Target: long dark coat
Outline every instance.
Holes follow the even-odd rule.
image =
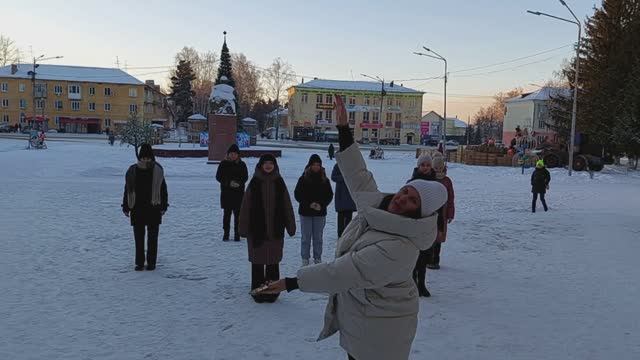
[[[248,172],[246,164],[242,160],[238,159],[237,161],[223,160],[219,165],[216,174],[216,179],[220,184],[221,188],[220,201],[222,209],[238,209],[241,205],[245,190],[245,184],[248,179]],[[232,181],[239,183],[241,187],[234,188],[230,185]]]
[[[299,179],[294,192],[295,198],[299,203],[298,214],[302,216],[327,216],[327,208],[333,198],[333,191],[329,179],[326,177],[324,168],[323,167],[320,174],[313,174],[310,169],[305,170],[304,174]],[[319,204],[322,208],[319,210],[312,209],[310,205],[315,202]]]
[[[531,177],[532,193],[537,193],[546,194],[546,188],[550,182],[551,179],[549,171],[545,168],[536,168],[533,172]]]
[[[162,179],[161,192],[161,203],[158,205],[152,205],[153,166],[149,169],[143,169],[134,164],[128,169],[125,183],[122,206],[123,210],[130,212],[131,225],[154,225],[162,223],[162,214],[168,209],[168,194],[166,182]],[[135,190],[135,204],[132,210],[128,207],[127,191],[128,185],[133,185]],[[160,166],[160,165],[154,162],[154,166]]]

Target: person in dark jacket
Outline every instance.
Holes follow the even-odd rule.
[[[330,160],[333,160],[335,153],[335,149],[333,144],[331,142],[330,146],[329,144],[328,153]]]
[[[247,238],[248,258],[251,263],[251,290],[257,289],[269,280],[277,280],[280,276],[279,265],[283,257],[284,237],[285,229],[292,238],[296,232],[296,223],[291,201],[287,187],[279,171],[276,159],[273,155],[267,154],[262,156],[256,166],[254,174],[248,186],[242,202],[239,227],[240,235]],[[255,301],[259,303],[276,301],[278,295],[252,294]]]
[[[302,266],[309,265],[311,246],[313,242],[313,251],[314,263],[319,264],[321,260],[323,244],[323,231],[326,223],[327,207],[331,202],[333,198],[333,191],[330,183],[322,166],[322,159],[316,154],[312,154],[302,176],[298,180],[295,190],[295,198],[299,203],[299,211],[302,235],[301,242],[301,248]]]
[[[531,179],[532,191],[533,195],[532,204],[532,212],[535,213],[536,211],[536,205],[538,196],[539,196],[544,208],[545,213],[548,209],[545,198],[546,189],[548,191],[551,178],[549,171],[546,168],[543,160],[538,160],[536,164],[536,168],[532,174]]]
[[[437,156],[433,158],[432,166],[435,172],[436,181],[440,182],[447,190],[448,195],[445,207],[443,220],[443,229],[439,229],[438,235],[436,241],[430,250],[432,253],[430,260],[427,266],[429,269],[440,270],[440,256],[442,245],[446,240],[447,238],[448,225],[452,222],[455,216],[455,194],[452,180],[447,175],[447,168],[443,156]]]
[[[434,244],[432,247],[426,250],[421,250],[413,271],[413,278],[419,291],[419,296],[424,297],[430,297],[431,295],[426,286],[426,270],[429,263],[432,258]],[[408,182],[419,179],[429,181],[437,181],[435,172],[432,166],[432,159],[430,155],[425,154],[420,156],[417,161],[417,167],[414,168],[412,176]],[[438,234],[444,229],[444,206],[437,211],[438,215],[437,220]]]
[[[145,262],[145,230],[147,234],[147,251],[146,256],[147,270],[154,270],[156,266],[159,228],[162,218],[168,207],[168,194],[162,166],[156,162],[151,145],[143,144],[139,151],[137,163],[129,167],[125,177],[125,185],[122,205],[122,210],[126,217],[130,217],[134,232],[136,248],[135,265],[135,271],[143,271]]]
[[[227,158],[222,161],[218,167],[216,174],[216,179],[220,184],[221,189],[220,200],[221,207],[224,211],[223,220],[223,231],[224,229],[223,241],[229,241],[230,237],[230,224],[231,216],[233,213],[234,219],[234,241],[240,241],[240,235],[238,230],[239,220],[239,215],[245,190],[245,184],[248,179],[248,172],[246,164],[240,159],[239,152],[239,148],[235,143],[229,147],[227,154]]]
[[[337,213],[337,225],[338,237],[342,236],[344,230],[353,218],[353,212],[356,211],[356,205],[351,196],[345,183],[341,172],[337,163],[336,163],[333,168],[331,176],[331,180],[335,182],[335,209]]]

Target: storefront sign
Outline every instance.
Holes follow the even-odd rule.
[[[360,123],[360,127],[364,129],[379,129],[383,128],[383,124],[379,123]]]
[[[430,126],[430,122],[421,122],[420,125],[421,136],[425,136],[429,135]]]
[[[316,109],[334,110],[335,106],[333,103],[329,104],[325,103],[317,103],[316,105]]]

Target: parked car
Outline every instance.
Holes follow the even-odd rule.
[[[7,133],[12,132],[12,129],[10,125],[5,123],[6,124],[0,124],[0,133]]]
[[[453,146],[455,147],[459,146],[459,142],[455,140],[448,140],[446,143],[447,146]]]

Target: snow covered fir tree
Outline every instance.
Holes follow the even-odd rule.
[[[221,52],[220,64],[218,70],[217,78],[216,79],[215,84],[225,83],[230,86],[235,88],[235,82],[233,78],[231,57],[226,41],[226,36],[227,32],[225,31],[223,32],[224,40]],[[226,77],[226,80],[222,81],[222,77]]]
[[[195,75],[190,62],[184,60],[180,60],[177,66],[176,74],[171,79],[171,92],[169,98],[173,103],[176,115],[176,120],[178,123],[187,121],[189,116],[193,115],[193,97],[195,93],[192,89],[192,83],[195,79]]]

